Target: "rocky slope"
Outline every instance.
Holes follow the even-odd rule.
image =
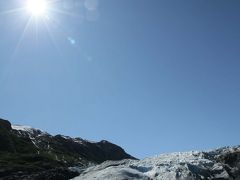
[[[130,159],[118,161],[107,161],[101,164],[96,166],[90,167],[83,171],[80,176],[73,180],[94,180],[98,179],[101,180],[133,180],[137,179],[148,180],[240,180],[240,146],[235,147],[228,147],[210,151],[206,152],[199,152],[195,151],[180,153],[176,153],[164,154],[157,156],[140,160],[130,160]]]
[[[107,141],[91,142],[78,138],[73,138],[66,136],[59,135],[53,136],[43,131],[26,126],[14,126],[8,121],[0,119],[0,179],[32,179],[30,180],[39,179],[50,179],[48,180],[57,179],[70,179],[80,174],[75,171],[69,170],[69,167],[73,167],[75,166],[83,168],[90,165],[102,163],[107,160],[136,159],[128,154],[120,147]]]
[[[226,147],[209,151],[193,151],[189,152],[165,154],[140,160],[138,160],[126,153],[122,148],[107,141],[91,142],[78,138],[72,138],[67,136],[59,135],[53,136],[43,131],[26,126],[14,126],[8,121],[0,119],[0,180],[13,180],[17,179],[26,180],[63,180],[72,178],[76,180],[133,180],[137,179],[150,180],[229,180],[240,180],[240,146],[230,147]]]

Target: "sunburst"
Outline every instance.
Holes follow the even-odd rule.
[[[76,45],[76,40],[72,38],[71,39],[68,37],[72,37],[71,32],[71,28],[64,26],[59,18],[66,16],[78,18],[82,18],[79,12],[75,13],[69,9],[65,7],[65,3],[73,3],[72,1],[52,0],[21,0],[18,4],[16,4],[17,8],[8,9],[8,10],[0,12],[0,15],[6,16],[17,15],[21,20],[23,16],[25,21],[19,21],[19,23],[26,23],[20,36],[13,53],[13,57],[17,53],[26,36],[29,36],[28,30],[35,30],[35,34],[33,40],[35,39],[37,45],[39,38],[40,29],[44,29],[41,27],[44,26],[49,36],[49,40],[52,42],[56,49],[58,49],[56,40],[54,33],[57,32],[63,36],[67,40],[65,41],[72,45]],[[74,4],[73,8],[76,5]],[[32,33],[29,34],[33,35]]]
[[[37,17],[41,17],[47,14],[48,8],[48,2],[47,4],[46,0],[28,0],[26,4],[26,8],[27,10],[32,16]]]

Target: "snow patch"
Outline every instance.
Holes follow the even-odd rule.
[[[31,131],[33,128],[29,126],[24,126],[16,125],[12,125],[12,129],[24,131]]]
[[[42,130],[33,128],[29,126],[14,125],[11,125],[12,129],[19,131],[23,131],[31,134],[35,134],[35,133],[39,135],[37,136],[40,136],[44,134],[44,135],[48,135],[48,133],[43,131]]]

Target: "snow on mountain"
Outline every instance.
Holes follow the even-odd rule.
[[[11,125],[12,129],[18,130],[27,131],[33,128],[29,126],[27,126],[15,125]]]
[[[85,170],[87,167],[102,163],[107,160],[135,159],[134,157],[128,154],[119,146],[105,140],[94,142],[88,141],[78,137],[72,137],[61,135],[51,135],[41,130],[26,126],[13,125],[8,121],[0,118],[0,179],[29,179],[33,180],[42,179],[70,179],[79,175],[81,171],[79,172],[74,171],[75,168]]]
[[[84,179],[89,180],[95,179],[104,180],[121,180],[126,179],[131,180],[135,179],[152,180],[174,180],[213,179],[230,179],[234,180],[236,179],[240,179],[240,145],[235,147],[227,147],[215,150],[204,152],[193,151],[180,153],[172,153],[159,155],[154,157],[146,158],[142,160],[131,160],[111,161],[107,161],[99,165],[87,168],[80,176],[75,178],[74,180],[80,180]]]
[[[11,125],[12,129],[19,131],[28,133],[30,136],[30,134],[36,136],[34,135],[39,135],[48,134],[48,133],[43,131],[39,129],[33,128],[29,126],[15,125]]]

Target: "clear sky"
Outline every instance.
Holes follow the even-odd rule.
[[[121,146],[129,153],[140,158],[165,152],[208,149],[223,146],[240,144],[240,22],[240,0],[203,0],[199,1],[187,0],[85,0],[60,0],[55,3],[51,3],[43,16],[35,17],[24,9],[14,9],[23,7],[25,0],[0,0],[0,117],[7,119],[16,124],[28,125],[42,129],[54,134],[61,134],[95,140],[106,139]]]

